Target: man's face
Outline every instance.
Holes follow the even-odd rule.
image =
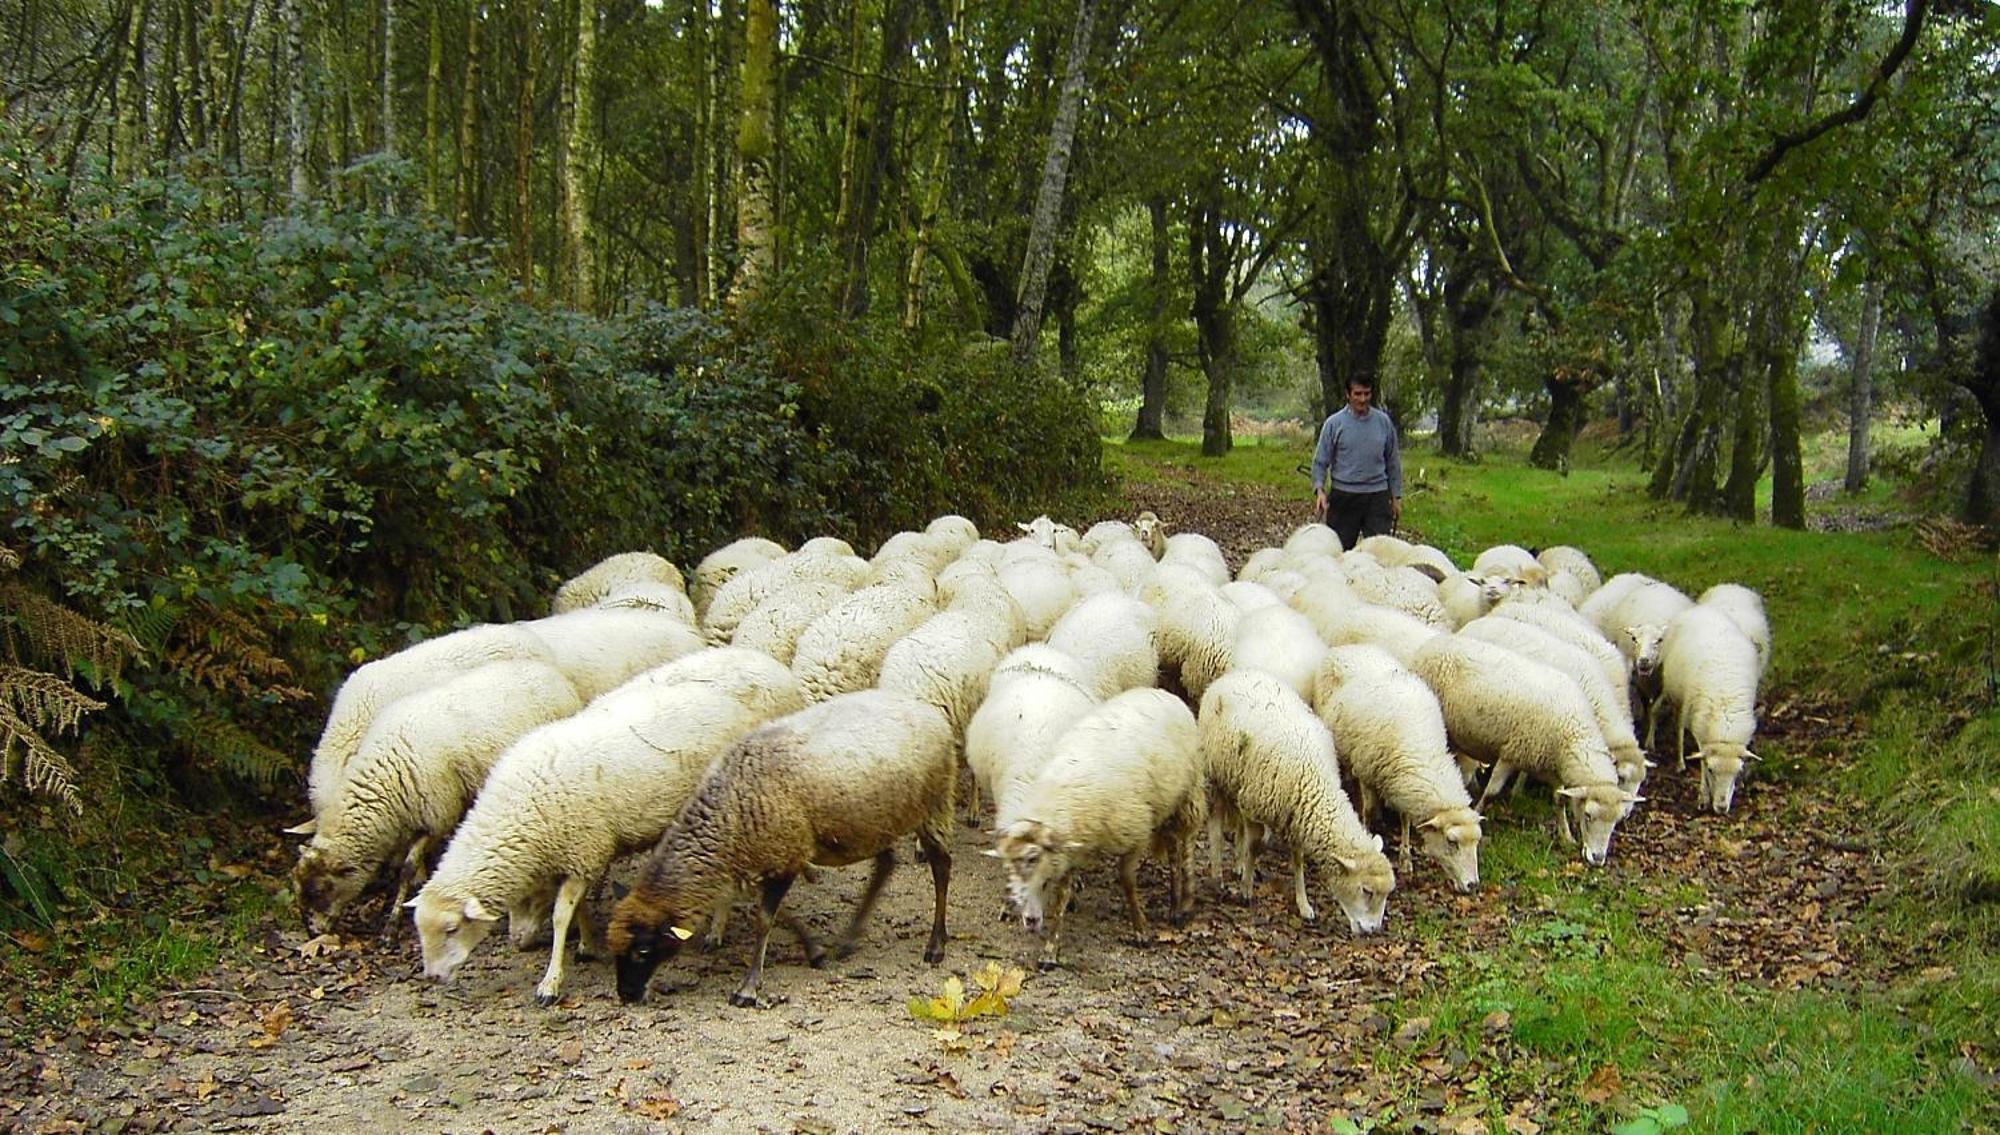
[[[1369,411],[1371,392],[1370,388],[1361,386],[1350,386],[1347,391],[1347,402],[1350,409],[1356,416],[1366,416]]]

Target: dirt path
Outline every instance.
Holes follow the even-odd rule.
[[[986,961],[1032,965],[1036,941],[998,919],[1002,875],[971,828],[957,845],[947,964],[936,970],[919,961],[929,917],[928,871],[898,871],[856,956],[820,972],[803,967],[794,941],[777,935],[763,987],[773,1006],[751,1011],[727,1005],[750,949],[748,919],[739,919],[723,949],[663,968],[644,1006],[617,1003],[606,962],[574,964],[562,1003],[544,1011],[532,999],[545,958],[490,939],[447,987],[422,980],[411,940],[388,945],[359,932],[338,950],[308,957],[294,925],[272,925],[250,964],[234,963],[113,1028],[84,1025],[0,1058],[0,1127],[27,1131],[638,1132],[695,1130],[796,1132],[1334,1130],[1335,1117],[1395,1117],[1393,1130],[1473,1131],[1497,1081],[1522,1084],[1506,1102],[1510,1130],[1536,1131],[1551,1084],[1506,1074],[1518,1056],[1502,1014],[1471,1053],[1405,1016],[1399,1002],[1445,980],[1444,954],[1510,948],[1510,928],[1538,915],[1514,881],[1492,875],[1476,895],[1458,896],[1422,867],[1398,888],[1385,934],[1357,942],[1341,926],[1304,926],[1291,911],[1280,856],[1266,852],[1260,893],[1248,907],[1205,893],[1195,920],[1133,943],[1115,886],[1102,869],[1088,875],[1066,934],[1066,969],[1029,975],[1009,1014],[943,1037],[905,1008]],[[1881,944],[1862,940],[1855,917],[1886,881],[1850,811],[1812,780],[1760,781],[1745,787],[1736,816],[1718,820],[1695,810],[1691,778],[1662,776],[1649,786],[1652,803],[1620,829],[1611,866],[1592,875],[1572,865],[1580,887],[1634,887],[1649,897],[1642,928],[1669,940],[1676,965],[1733,980],[1792,986],[1865,981],[1857,966]],[[789,901],[823,934],[838,924],[862,879],[856,868],[795,889]],[[1299,502],[1268,495],[1223,502],[1245,541],[1271,542],[1298,519]],[[1833,728],[1813,707],[1778,706],[1766,722],[1767,747],[1806,752]],[[1165,881],[1149,867],[1141,886],[1156,918],[1164,913]],[[1181,490],[1169,485],[1141,498],[1172,518]],[[1406,1055],[1392,1072],[1375,1067],[1385,1049]]]

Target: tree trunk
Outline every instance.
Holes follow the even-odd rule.
[[[964,0],[950,0],[949,10],[935,34],[941,56],[936,78],[940,89],[937,99],[938,114],[929,139],[930,152],[925,162],[917,218],[905,281],[902,327],[913,331],[921,321],[924,270],[943,203],[946,180],[945,162],[958,103],[958,43],[957,28],[962,18]]]
[[[1872,368],[1876,336],[1879,327],[1883,289],[1879,281],[1872,279],[1865,284],[1856,345],[1852,361],[1849,434],[1844,491],[1851,495],[1860,494],[1867,485],[1870,462],[1870,429],[1872,413]]]
[[[1169,355],[1166,339],[1168,323],[1168,299],[1171,293],[1169,231],[1166,197],[1156,193],[1148,197],[1147,204],[1151,222],[1151,268],[1148,293],[1148,314],[1141,400],[1131,439],[1164,440],[1164,408]]]
[[[427,29],[427,48],[424,93],[423,197],[425,212],[437,216],[440,205],[440,169],[442,144],[441,99],[443,80],[443,5],[441,0],[433,0],[428,14]]]
[[[380,144],[381,152],[390,155],[397,153],[396,142],[395,86],[396,76],[395,37],[396,28],[394,0],[381,0],[381,68],[379,94]]]
[[[1233,380],[1237,364],[1236,306],[1230,302],[1229,282],[1233,265],[1227,237],[1222,229],[1220,199],[1222,187],[1218,178],[1204,187],[1203,196],[1191,206],[1188,230],[1189,264],[1192,293],[1191,311],[1196,327],[1199,358],[1207,381],[1201,453],[1214,458],[1226,455],[1233,446],[1230,412]]]
[[[1755,495],[1762,471],[1762,442],[1768,432],[1768,421],[1762,384],[1743,380],[1735,392],[1735,407],[1729,475],[1721,491],[1721,510],[1724,515],[1746,523],[1754,523],[1757,517]],[[1767,345],[1759,349],[1760,370],[1774,364],[1773,355]]]
[[[1042,177],[1032,217],[1012,332],[1012,359],[1017,366],[1027,366],[1035,357],[1049,272],[1052,265],[1055,233],[1061,215],[1068,165],[1083,94],[1084,72],[1098,0],[1078,0],[1078,10],[1065,75],[1046,153]]]
[[[743,59],[741,71],[741,106],[736,150],[742,186],[737,212],[738,275],[730,294],[731,305],[740,308],[758,295],[777,267],[776,190],[773,174],[776,128],[777,0],[747,0]]]
[[[590,314],[596,310],[598,257],[594,192],[597,145],[596,72],[596,0],[577,0],[573,70],[564,99],[569,107],[564,165],[564,222],[570,305],[576,310]]]
[[[1336,269],[1341,259],[1321,260],[1315,255],[1316,272],[1306,283],[1307,298],[1312,309],[1313,327],[1323,404],[1330,413],[1344,404],[1347,382],[1357,379],[1377,386],[1381,359],[1391,318],[1393,272],[1362,271],[1350,276]]]
[[[864,129],[868,146],[867,165],[856,186],[857,200],[842,238],[846,253],[845,283],[840,307],[852,318],[866,315],[872,302],[869,272],[869,251],[889,177],[896,134],[895,120],[900,107],[900,82],[904,62],[909,54],[909,34],[915,6],[914,0],[889,0],[884,20],[878,74],[874,81],[874,96]]]
[[[1451,330],[1449,367],[1441,392],[1438,437],[1443,454],[1465,461],[1476,457],[1475,432],[1483,366],[1489,341],[1486,327],[1499,299],[1493,287],[1466,257],[1458,257],[1451,270],[1452,274],[1444,289],[1444,303]]]
[[[514,198],[514,255],[516,275],[520,288],[531,296],[534,291],[534,215],[533,206],[534,104],[537,90],[536,77],[538,32],[541,15],[539,3],[527,2],[518,5],[522,25],[515,107]]]
[[[113,165],[123,181],[136,179],[145,167],[147,158],[145,72],[145,55],[148,41],[146,28],[151,0],[132,0],[129,7],[117,101],[117,132]],[[302,0],[291,0],[295,5]]]
[[[1558,368],[1545,377],[1545,386],[1550,398],[1549,417],[1530,452],[1529,463],[1534,467],[1568,474],[1571,450],[1576,436],[1585,421],[1586,396],[1594,385],[1593,375],[1585,371]]]
[[[461,94],[458,128],[456,216],[458,231],[463,235],[474,235],[479,212],[477,201],[480,190],[478,113],[481,76],[481,4],[475,0],[467,5],[466,61]]]
[[[2000,288],[1996,288],[1977,317],[1977,340],[1970,367],[1951,379],[1972,394],[1983,413],[1985,428],[1962,516],[1966,522],[1989,527],[2000,527]]]

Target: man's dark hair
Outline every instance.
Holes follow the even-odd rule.
[[[1373,392],[1376,384],[1373,378],[1364,376],[1359,376],[1348,379],[1346,385],[1348,389],[1361,388]]]

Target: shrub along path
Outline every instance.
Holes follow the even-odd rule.
[[[1030,1131],[1365,1130],[1484,1133],[1597,1129],[1694,1094],[1689,1059],[1723,1043],[1666,1002],[1716,997],[1753,1005],[1797,988],[1842,997],[1923,967],[1922,944],[1889,941],[1870,927],[1869,902],[1892,882],[1856,808],[1840,797],[1838,767],[1855,731],[1827,706],[1782,689],[1771,700],[1759,747],[1772,757],[1739,792],[1737,813],[1720,818],[1697,811],[1693,776],[1656,771],[1646,804],[1617,833],[1609,867],[1588,871],[1558,844],[1547,802],[1523,796],[1493,809],[1481,891],[1457,896],[1423,865],[1398,885],[1385,934],[1355,941],[1327,901],[1317,928],[1295,918],[1282,855],[1265,851],[1256,901],[1246,905],[1205,892],[1194,920],[1133,943],[1109,874],[1091,871],[1065,932],[1067,968],[1028,975],[1008,1014],[945,1031],[913,1018],[905,1005],[989,960],[1032,966],[1036,942],[996,917],[1003,887],[978,830],[963,829],[956,854],[947,965],[933,970],[919,961],[929,910],[927,871],[898,872],[856,957],[821,973],[802,967],[793,941],[776,935],[764,986],[771,1008],[739,1011],[725,1004],[747,958],[750,919],[738,919],[723,950],[664,967],[646,1005],[618,1005],[603,961],[573,965],[562,1004],[542,1011],[531,996],[545,958],[490,939],[448,987],[423,981],[409,932],[391,944],[372,935],[379,903],[348,924],[336,942],[310,942],[293,920],[275,921],[198,983],[108,1022],[83,1019],[29,1036],[0,1063],[0,1128],[36,1131],[359,1130],[631,1132],[692,1129],[836,1132],[896,1129]],[[1301,500],[1254,488],[1215,489],[1193,475],[1133,487],[1131,504],[1218,538],[1235,563],[1253,546],[1277,542],[1306,512]],[[855,869],[794,890],[791,901],[821,931],[836,926],[860,881]],[[254,834],[234,854],[279,891],[291,852],[273,836]],[[1630,964],[1651,967],[1595,994],[1572,978]],[[1141,889],[1156,916],[1164,913],[1165,880],[1149,866]],[[1638,1030],[1634,1042],[1606,1049],[1600,1028]],[[1622,1002],[1659,995],[1658,1013]]]

